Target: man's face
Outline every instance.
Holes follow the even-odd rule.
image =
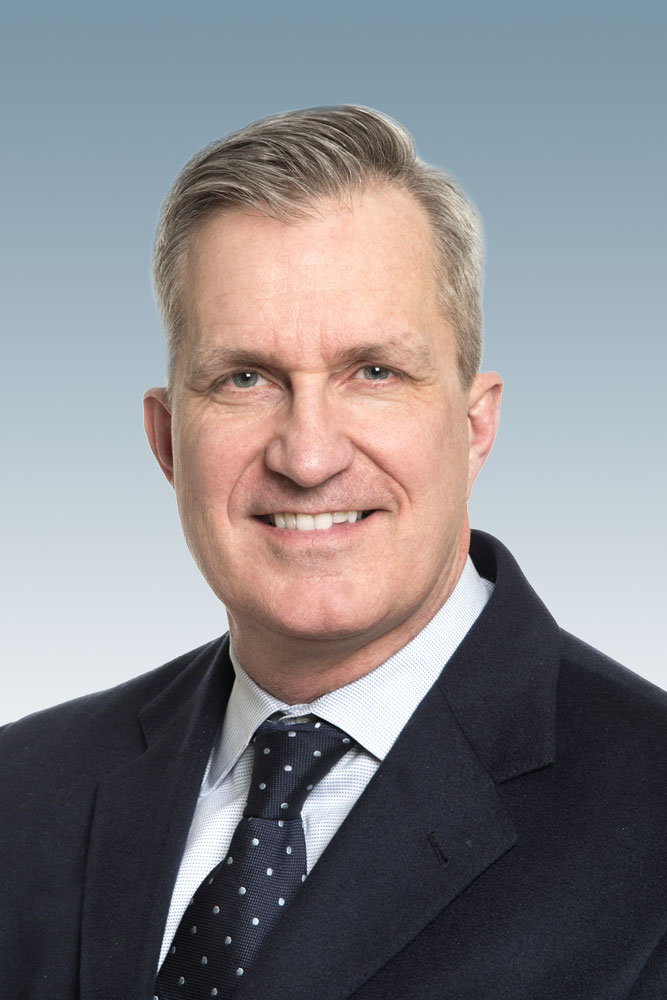
[[[188,328],[169,408],[157,389],[147,393],[147,425],[152,445],[175,488],[186,540],[204,576],[227,609],[234,628],[257,628],[265,634],[364,644],[403,625],[415,634],[446,599],[460,572],[467,548],[466,498],[494,435],[498,395],[482,384],[463,391],[458,377],[453,334],[438,303],[432,234],[423,209],[406,193],[387,188],[355,197],[351,208],[323,200],[315,217],[291,225],[249,211],[233,210],[209,218],[195,235],[184,276]],[[484,407],[483,428],[475,428],[474,407]]]

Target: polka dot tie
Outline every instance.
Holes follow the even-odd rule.
[[[182,919],[156,981],[155,1000],[199,1000],[230,997],[254,959],[268,933],[306,878],[307,862],[301,810],[308,793],[352,746],[350,736],[324,721],[286,722],[268,720],[259,727],[254,738],[254,762],[250,789],[243,816],[234,833],[227,856],[201,883]]]

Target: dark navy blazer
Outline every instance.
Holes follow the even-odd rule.
[[[556,1000],[666,1000],[667,988],[667,695],[558,628],[506,549],[489,535],[473,532],[471,554],[479,572],[497,584],[487,606],[419,707],[281,920],[236,994],[239,1000]],[[202,775],[234,678],[223,637],[125,685],[27,717],[0,732],[0,995],[7,1000],[151,1000],[163,928]]]

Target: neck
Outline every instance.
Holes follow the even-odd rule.
[[[449,570],[429,595],[404,619],[388,628],[379,625],[377,630],[335,639],[286,635],[255,622],[245,622],[228,610],[231,637],[242,667],[258,685],[275,697],[289,705],[306,704],[327,693],[349,684],[372,671],[402,648],[421,631],[451,595],[464,567],[469,547],[469,528],[467,524],[461,535],[455,557]]]

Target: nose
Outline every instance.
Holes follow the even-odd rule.
[[[288,409],[278,419],[265,453],[266,466],[272,471],[286,477],[303,488],[311,488],[319,486],[348,468],[354,459],[354,447],[351,440],[344,432],[333,401],[328,398],[326,388],[318,384],[294,385]]]

